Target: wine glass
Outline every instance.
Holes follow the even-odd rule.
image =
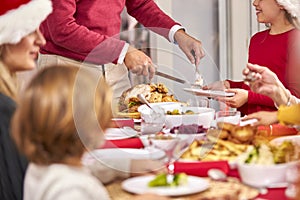
[[[186,151],[189,146],[191,142],[188,137],[187,135],[183,135],[166,133],[166,134],[153,135],[149,135],[148,139],[149,141],[150,146],[154,148],[159,149],[165,152],[165,161],[167,168],[168,175],[172,177],[173,176],[175,167],[174,166],[174,162],[178,159],[179,159],[182,154]]]

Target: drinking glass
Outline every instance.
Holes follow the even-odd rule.
[[[142,120],[141,123],[141,133],[144,134],[154,134],[161,131],[163,128],[165,124],[165,118],[166,118],[164,109],[158,106],[152,108],[155,110],[153,110],[147,107],[144,109],[140,111]]]
[[[195,96],[195,97],[188,99],[187,102],[188,106],[195,107],[204,107],[208,108],[210,107],[209,103],[210,103],[208,98],[207,97]]]
[[[216,120],[217,124],[219,122],[223,122],[230,123],[236,125],[238,125],[240,122],[241,115],[240,111],[218,111],[216,114]]]
[[[179,159],[182,154],[186,151],[189,146],[191,142],[188,137],[188,136],[184,135],[168,134],[165,134],[161,135],[149,135],[148,139],[149,141],[150,146],[161,150],[165,152],[165,162],[167,167],[168,173],[168,175],[173,175],[174,173],[174,162],[178,159]]]

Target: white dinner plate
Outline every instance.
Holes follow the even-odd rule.
[[[196,88],[183,88],[183,90],[187,92],[192,93],[198,96],[213,97],[231,97],[235,95],[236,94],[228,92],[216,90],[204,90]]]
[[[154,179],[155,175],[149,175],[147,176],[141,176],[130,178],[122,182],[122,188],[126,191],[132,193],[138,194],[149,193],[153,193],[164,196],[178,196],[192,194],[196,193],[201,192],[209,188],[209,184],[208,181],[202,178],[194,176],[188,176],[188,181],[187,185],[168,187],[169,186],[157,187],[149,187],[148,184],[150,181]]]
[[[122,128],[110,128],[106,129],[105,134],[105,139],[108,140],[117,140],[129,138],[134,137],[138,135],[138,132],[133,129],[130,127],[124,127]]]
[[[86,165],[87,165],[91,164],[98,160],[99,161],[106,162],[107,160],[122,159],[153,159],[153,160],[162,158],[166,155],[165,154],[162,150],[152,148],[150,149],[143,149],[123,148],[110,148],[106,149],[98,149],[85,153],[82,159],[82,163]]]

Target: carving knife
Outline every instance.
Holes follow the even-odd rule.
[[[170,75],[159,71],[157,71],[154,73],[158,76],[160,76],[164,78],[178,82],[183,84],[188,83],[190,82],[184,80]]]

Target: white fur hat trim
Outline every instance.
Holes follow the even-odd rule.
[[[296,17],[298,20],[299,22],[300,14],[300,0],[277,0],[277,2],[285,8],[288,12],[289,13],[294,17]]]
[[[29,34],[38,28],[41,22],[45,20],[48,15],[52,12],[52,5],[51,0],[32,0],[26,4],[22,5],[15,9],[11,10],[0,16],[0,45],[7,43],[14,44],[18,43],[23,37]]]

